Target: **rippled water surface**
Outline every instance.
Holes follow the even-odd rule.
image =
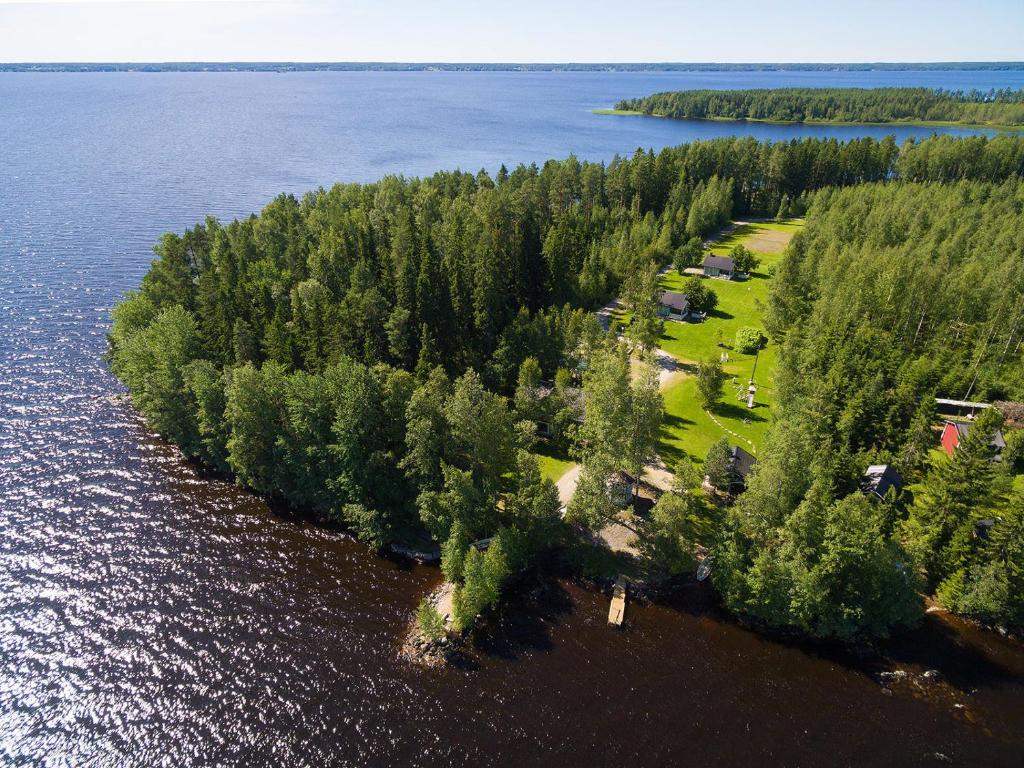
[[[805,84],[977,86],[1024,86],[1022,73],[698,73],[629,75],[534,73],[90,74],[0,74],[0,763],[18,765],[447,764],[854,765],[930,764],[944,755],[960,765],[1021,766],[1024,753],[1024,653],[1008,640],[936,620],[884,647],[884,663],[767,640],[721,618],[704,590],[687,590],[666,604],[636,607],[624,633],[605,628],[606,597],[567,582],[519,597],[462,667],[445,672],[413,670],[395,656],[400,636],[420,596],[439,579],[436,570],[382,560],[340,534],[289,520],[250,495],[203,474],[143,428],[102,361],[111,305],[142,276],[160,232],[183,229],[210,213],[225,218],[248,214],[280,191],[298,192],[337,180],[370,180],[388,172],[419,174],[456,166],[472,170],[575,153],[593,159],[740,130],[761,137],[885,135],[884,129],[737,126],[592,116],[589,111],[628,96],[678,87],[740,87]],[[880,687],[874,673],[883,668],[940,669],[943,681]]]

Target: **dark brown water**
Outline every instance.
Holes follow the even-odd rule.
[[[932,765],[1016,766],[1024,765],[1024,649],[995,635],[934,620],[884,647],[884,659],[867,659],[766,639],[719,616],[706,589],[688,588],[663,605],[631,606],[625,631],[606,628],[607,596],[564,581],[517,595],[503,618],[482,630],[474,651],[455,669],[425,672],[398,659],[400,637],[420,597],[440,579],[436,570],[379,559],[343,535],[288,520],[227,483],[204,477],[140,424],[101,361],[110,305],[141,278],[158,233],[190,225],[208,212],[242,216],[281,189],[299,190],[335,178],[367,178],[385,171],[534,158],[531,153],[602,156],[613,134],[585,137],[589,147],[572,146],[580,132],[508,133],[514,110],[469,121],[455,109],[448,130],[394,139],[353,125],[402,124],[409,99],[366,103],[365,94],[403,87],[401,76],[380,80],[352,78],[309,78],[285,89],[274,76],[0,76],[0,764],[69,766],[316,765]],[[570,98],[600,106],[621,86],[599,78],[566,82],[550,75],[515,83],[523,100],[543,95],[551,110]],[[441,119],[455,100],[494,99],[506,79],[470,81],[475,91],[448,90],[426,99]],[[883,688],[877,672],[908,669],[909,678]],[[941,682],[924,683],[918,675],[929,668],[942,672]],[[462,156],[456,148],[472,144],[488,152]],[[454,135],[471,125],[491,137]],[[659,90],[646,80],[628,90]],[[534,136],[526,149],[515,136]]]

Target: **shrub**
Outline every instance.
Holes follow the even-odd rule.
[[[760,348],[763,342],[764,337],[759,329],[751,327],[742,327],[736,333],[734,344],[736,351],[746,354],[751,354]]]
[[[440,613],[430,602],[427,598],[424,598],[419,605],[416,614],[416,620],[417,626],[421,634],[429,640],[436,641],[445,635],[444,621]]]

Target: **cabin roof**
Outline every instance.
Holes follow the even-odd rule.
[[[903,484],[902,478],[896,470],[889,465],[870,465],[865,472],[862,488],[865,492],[873,493],[880,497],[884,497],[891,486],[899,490]]]
[[[734,446],[730,449],[732,469],[742,478],[745,479],[753,469],[757,462],[756,458],[751,454],[738,446]]]
[[[665,291],[661,297],[661,305],[672,309],[681,314],[688,311],[688,296],[682,293],[670,291]]]
[[[706,267],[711,267],[721,269],[719,270],[733,271],[734,267],[734,260],[729,257],[709,255],[704,258],[703,265]]]
[[[967,435],[972,426],[972,422],[947,421],[945,429],[951,426],[957,431],[958,441],[962,441]],[[990,445],[1000,450],[1006,447],[1005,440],[1001,430],[997,429],[994,434],[992,439]]]

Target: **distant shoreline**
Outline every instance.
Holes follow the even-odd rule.
[[[24,63],[0,63],[0,72],[266,72],[271,73],[333,71],[376,71],[399,72],[436,71],[471,72],[475,71],[504,72],[735,72],[783,71],[1024,71],[1024,62],[958,62],[904,63],[886,62],[864,63],[530,63],[360,62],[105,62],[89,63],[67,62]]]
[[[761,118],[697,117],[677,118],[656,114],[649,114],[641,111],[610,108],[591,110],[594,115],[627,116],[636,116],[688,122],[753,123],[776,125],[853,126],[868,126],[881,127],[896,126],[950,128],[960,128],[968,130],[993,130],[1005,132],[1024,132],[1024,126],[980,123],[962,123],[953,121],[897,120],[881,122],[838,121],[815,119],[795,121],[773,120]]]

